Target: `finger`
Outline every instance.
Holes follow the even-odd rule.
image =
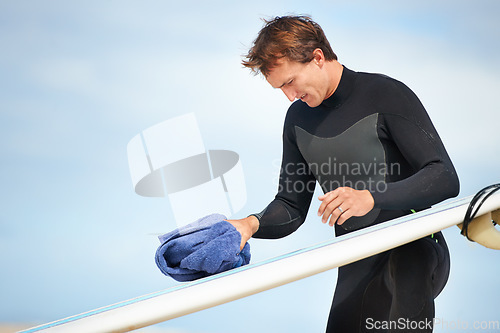
[[[326,193],[325,193],[317,198],[320,200],[323,200],[327,197],[333,192],[331,191]]]
[[[341,198],[337,197],[337,198],[329,203],[324,210],[322,220],[325,224],[330,216],[331,215],[335,215],[338,217],[341,213],[341,212],[338,208],[342,203]]]
[[[325,193],[317,198],[320,200],[324,200],[327,197],[331,195],[334,195],[336,190],[338,189],[336,189]]]
[[[319,197],[318,199],[322,201],[319,208],[318,209],[318,216],[324,215],[323,214],[327,206],[334,200],[338,197],[337,193],[334,191],[332,191],[327,193],[326,194]]]
[[[348,209],[344,211],[337,220],[337,224],[340,225],[341,225],[347,220],[351,217],[353,216],[352,210]]]
[[[337,221],[340,215],[340,211],[339,213],[333,213],[330,217],[329,222],[329,226],[333,227],[334,225]]]
[[[341,206],[339,206],[335,209],[334,209],[332,213],[329,221],[329,225],[332,226],[336,223],[337,223],[338,225],[339,221],[345,213],[345,211],[341,211],[341,210],[337,208]]]

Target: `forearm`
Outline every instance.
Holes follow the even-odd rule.
[[[302,225],[305,220],[312,196],[312,192],[307,198],[298,199],[293,201],[289,201],[278,196],[270,203],[262,213],[256,214],[259,218],[259,229],[253,236],[254,238],[271,239],[277,239],[287,236],[297,230]]]
[[[459,182],[458,177],[451,163],[446,163],[440,162],[428,166],[411,176],[405,179],[391,183],[387,183],[385,188],[376,192],[372,192],[375,207],[383,209],[420,209],[428,207],[446,199],[457,196],[459,191]]]

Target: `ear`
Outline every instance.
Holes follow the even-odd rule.
[[[316,48],[313,52],[313,57],[312,61],[321,68],[324,65],[325,61],[325,57],[323,52],[320,48]]]

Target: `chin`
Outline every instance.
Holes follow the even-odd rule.
[[[322,103],[318,103],[314,101],[308,102],[310,101],[306,102],[305,102],[309,107],[313,108],[318,106]]]

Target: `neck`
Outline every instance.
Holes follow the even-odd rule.
[[[342,75],[343,69],[343,67],[338,61],[334,60],[333,61],[329,61],[325,63],[326,68],[329,78],[329,89],[327,95],[325,99],[326,99],[332,96],[336,90],[339,84]]]

